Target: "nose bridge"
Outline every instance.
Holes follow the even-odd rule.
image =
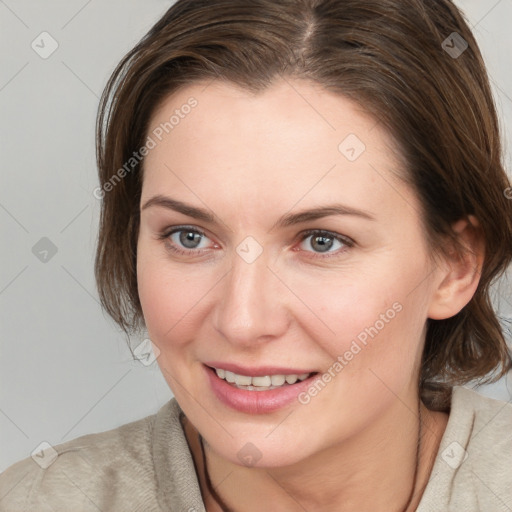
[[[265,254],[261,254],[254,260],[249,259],[241,252],[233,254],[231,271],[223,282],[222,292],[218,305],[216,317],[216,328],[229,342],[249,345],[261,340],[279,336],[283,333],[287,325],[287,314],[283,302],[283,297],[279,295],[279,286],[276,278],[267,266],[267,259]]]

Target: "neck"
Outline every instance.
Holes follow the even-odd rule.
[[[386,429],[386,422],[379,422],[379,430],[374,426],[362,432],[355,438],[341,443],[290,466],[273,468],[252,468],[236,465],[217,455],[208,444],[204,442],[204,460],[199,436],[191,424],[186,425],[186,433],[194,457],[207,512],[252,512],[267,508],[291,512],[307,510],[339,511],[346,512],[365,510],[393,512],[411,512],[416,510],[429,477],[448,417],[446,413],[433,413],[420,404],[419,414],[412,408],[396,422],[396,411],[389,411],[394,420]]]

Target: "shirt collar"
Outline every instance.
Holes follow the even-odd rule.
[[[162,510],[181,512],[206,512],[203,501],[193,459],[180,420],[180,416],[183,412],[174,397],[157,412],[154,427],[152,449],[157,485],[157,500]]]

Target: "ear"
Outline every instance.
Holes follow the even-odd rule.
[[[480,279],[485,252],[484,241],[479,222],[474,216],[470,215],[467,219],[462,219],[452,225],[453,230],[458,234],[459,240],[466,249],[465,254],[459,255],[452,249],[449,257],[444,259],[446,265],[439,269],[439,277],[432,296],[428,312],[428,317],[437,320],[446,319],[454,316],[469,303],[477,288]]]

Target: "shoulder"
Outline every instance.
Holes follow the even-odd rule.
[[[455,426],[464,427],[470,426],[469,433],[471,443],[488,445],[497,443],[512,446],[512,403],[499,400],[485,396],[472,389],[457,386],[453,389],[451,414],[453,413]],[[512,455],[509,451],[508,456]]]
[[[453,389],[450,417],[443,441],[450,441],[453,447],[459,450],[464,458],[460,463],[475,481],[481,477],[483,482],[491,478],[496,485],[505,486],[512,489],[512,473],[510,469],[512,462],[512,404],[485,396],[474,390],[458,386]]]
[[[40,450],[11,466],[0,475],[0,511],[36,510],[40,512],[66,510],[82,511],[97,510],[158,510],[150,505],[155,494],[155,484],[152,450],[153,429],[158,416],[168,413],[173,404],[171,400],[162,407],[158,413],[104,432],[89,434],[55,446],[41,445]]]
[[[442,510],[512,510],[512,404],[485,396],[472,389],[455,385],[452,392],[451,406],[447,425],[439,448],[430,479],[426,488],[419,512],[444,509]]]

